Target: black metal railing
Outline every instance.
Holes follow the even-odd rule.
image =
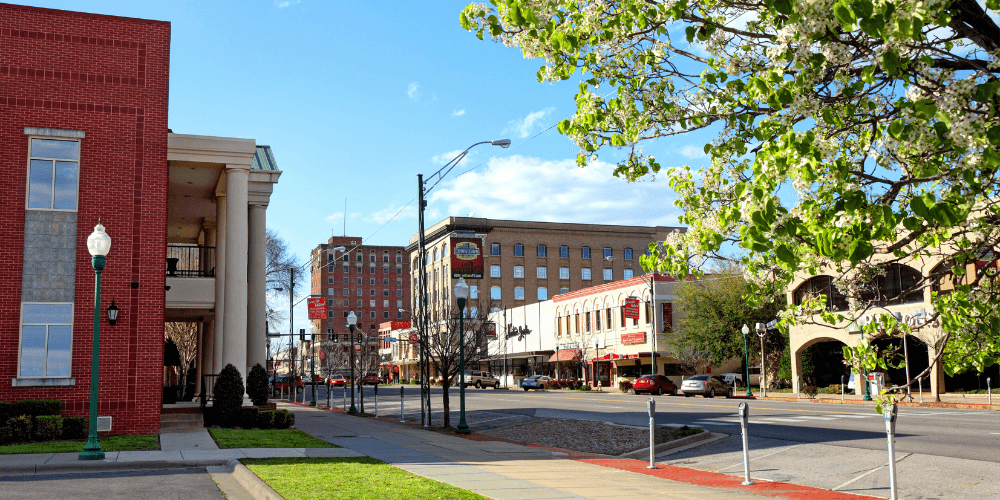
[[[166,275],[173,277],[215,277],[215,247],[191,245],[168,245],[166,256]]]
[[[204,374],[203,373],[201,383],[200,405],[202,409],[206,408],[208,401],[212,401],[214,407],[214,386],[219,374]]]

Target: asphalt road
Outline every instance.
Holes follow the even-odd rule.
[[[153,499],[200,500],[221,500],[225,497],[204,468],[198,469],[187,469],[108,471],[104,472],[41,474],[0,477],[0,497],[7,498],[49,500],[53,499],[112,500]]]

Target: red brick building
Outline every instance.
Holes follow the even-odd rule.
[[[7,208],[0,224],[7,240],[0,251],[0,377],[13,382],[0,385],[0,399],[57,398],[64,402],[67,414],[84,415],[88,412],[95,275],[85,241],[101,218],[113,243],[102,278],[102,310],[114,300],[121,311],[114,327],[102,317],[99,414],[112,416],[114,432],[155,432],[159,427],[165,284],[163,261],[166,243],[167,167],[167,128],[170,24],[163,22],[0,4],[0,166],[9,176],[0,186],[0,199]]]

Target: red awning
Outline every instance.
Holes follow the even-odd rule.
[[[580,349],[567,349],[563,350],[558,351],[550,357],[549,362],[578,360],[582,355]]]

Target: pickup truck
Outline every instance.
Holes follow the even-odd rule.
[[[490,387],[497,389],[501,388],[499,379],[490,373],[476,370],[470,370],[465,372],[465,381],[466,387],[473,386],[479,389]]]

